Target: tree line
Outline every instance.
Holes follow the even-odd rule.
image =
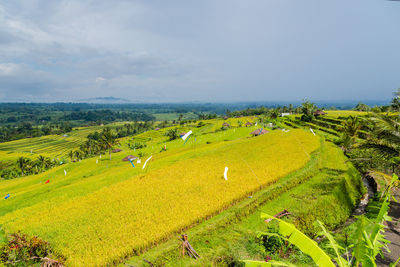
[[[59,160],[54,158],[47,157],[40,155],[36,159],[32,159],[27,157],[20,157],[14,162],[0,162],[0,177],[3,179],[11,179],[27,175],[38,174],[47,170],[65,163],[63,160]]]

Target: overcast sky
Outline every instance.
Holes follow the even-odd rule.
[[[238,1],[230,0],[132,1],[72,0],[62,1],[0,0],[0,101],[32,101],[37,102],[70,101],[98,97],[113,96],[136,101],[157,102],[206,101],[296,101],[306,98],[313,100],[388,100],[400,85],[400,2],[380,0],[262,0]]]

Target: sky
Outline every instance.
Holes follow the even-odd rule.
[[[0,102],[24,101],[29,102],[70,102],[99,97],[112,96],[138,102],[222,102],[249,101],[298,101],[302,99],[333,101],[364,100],[390,100],[400,84],[400,2],[381,0],[253,0],[247,1],[225,0],[142,1],[122,0],[104,1],[67,0],[63,1],[43,0],[0,0]]]

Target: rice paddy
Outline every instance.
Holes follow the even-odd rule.
[[[292,130],[287,133],[277,130],[255,138],[249,138],[249,134],[255,127],[242,127],[216,132],[209,132],[220,127],[224,121],[219,120],[216,127],[214,122],[197,129],[192,127],[194,134],[185,145],[180,139],[168,142],[163,134],[167,129],[163,129],[134,136],[133,140],[146,140],[147,147],[139,150],[145,155],[141,163],[134,168],[128,163],[120,160],[128,154],[136,155],[139,151],[128,150],[125,145],[132,137],[121,139],[123,152],[114,155],[112,160],[92,158],[58,167],[38,175],[0,182],[0,195],[10,193],[11,198],[0,202],[0,223],[5,232],[20,231],[46,239],[58,253],[66,257],[68,266],[81,266],[84,261],[86,266],[103,266],[119,260],[151,246],[179,231],[205,219],[227,208],[237,201],[270,184],[291,172],[303,167],[309,161],[309,155],[319,147],[319,137],[303,130]],[[153,160],[149,162],[145,170],[141,169],[144,159],[153,154]],[[222,176],[225,166],[229,167],[227,182]],[[159,152],[164,143],[167,147],[167,152]],[[43,184],[47,179],[51,179],[49,184]],[[236,119],[229,123],[234,126]],[[189,129],[181,126],[182,131]]]

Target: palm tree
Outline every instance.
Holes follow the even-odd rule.
[[[48,157],[46,157],[45,166],[46,168],[50,168],[53,164],[53,161]]]
[[[342,133],[341,140],[342,148],[345,152],[345,153],[350,151],[357,140],[358,134],[362,127],[359,117],[349,116],[346,121],[345,120],[342,124]]]
[[[399,167],[400,157],[400,116],[391,116],[387,114],[386,115],[377,113],[372,113],[370,120],[373,126],[371,137],[370,135],[367,140],[361,147],[362,148],[370,149],[376,153],[379,153],[382,157],[381,161],[392,167],[392,171]],[[371,154],[371,158],[375,156],[375,154]]]
[[[347,134],[352,138],[356,138],[359,131],[361,130],[362,126],[358,117],[350,116],[349,116],[346,121],[345,120],[342,124],[343,128],[343,131]]]
[[[74,157],[77,159],[75,160],[80,160],[82,156],[82,154],[80,150],[75,150],[74,153]]]
[[[314,103],[312,103],[308,100],[304,100],[302,104],[301,105],[301,114],[302,112],[301,120],[304,121],[310,122],[311,121],[314,119],[314,112],[315,112],[317,107],[316,107]]]
[[[22,156],[18,158],[17,163],[18,167],[20,168],[23,175],[25,175],[25,170],[27,169],[30,162],[30,159],[28,158],[26,158]]]
[[[40,155],[37,159],[38,166],[39,166],[41,170],[43,170],[45,166],[46,158],[44,156]]]
[[[165,136],[168,136],[170,141],[177,139],[179,137],[178,133],[178,129],[176,128],[168,130],[165,134]]]
[[[74,153],[72,150],[68,153],[68,157],[70,158],[71,162],[73,161]]]
[[[105,128],[101,134],[101,139],[100,139],[102,143],[107,148],[109,152],[110,159],[111,161],[111,151],[113,147],[114,146],[118,144],[119,144],[119,142],[116,137],[110,129],[111,128]]]
[[[279,117],[280,113],[278,109],[270,109],[268,113],[268,116],[273,119],[275,119]]]

